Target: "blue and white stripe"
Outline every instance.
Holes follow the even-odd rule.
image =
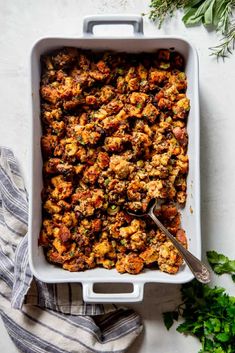
[[[94,352],[107,353],[111,352],[120,353],[124,352],[141,332],[142,328],[140,317],[133,310],[122,308],[117,309],[115,305],[104,305],[86,304],[81,299],[81,288],[79,284],[46,284],[33,278],[28,262],[28,248],[27,231],[28,209],[27,195],[18,165],[12,152],[6,148],[0,148],[0,314],[9,334],[16,346],[18,351],[26,353],[81,353]]]

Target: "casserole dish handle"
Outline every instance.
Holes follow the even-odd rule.
[[[106,293],[98,293],[94,292],[93,287],[94,283],[83,283],[83,300],[88,303],[119,303],[140,302],[143,300],[144,284],[145,283],[134,283],[133,286],[133,291],[129,293],[114,293],[110,294]]]
[[[84,36],[89,36],[94,34],[93,31],[93,27],[97,25],[107,25],[105,24],[112,25],[120,24],[123,25],[132,25],[133,27],[134,35],[143,35],[143,19],[141,16],[133,15],[97,15],[95,16],[88,16],[84,18],[83,27],[83,32]]]

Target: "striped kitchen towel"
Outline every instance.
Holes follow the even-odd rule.
[[[132,310],[124,308],[118,308],[113,305],[105,305],[87,304],[81,301],[81,289],[79,284],[46,284],[33,277],[28,264],[27,229],[28,207],[27,194],[18,165],[12,152],[6,148],[0,148],[0,314],[8,332],[16,346],[17,351],[30,353],[34,352],[41,353],[104,352],[124,352],[141,332],[142,328],[140,317]]]

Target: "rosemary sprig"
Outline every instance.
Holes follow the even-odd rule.
[[[217,58],[221,57],[224,58],[228,56],[228,54],[232,54],[233,49],[234,51],[235,41],[235,24],[234,22],[230,29],[225,35],[222,39],[220,44],[216,46],[208,48],[213,52],[209,55],[216,56]]]

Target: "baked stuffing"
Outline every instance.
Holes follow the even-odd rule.
[[[187,81],[184,71],[184,60],[179,53],[164,49],[154,53],[132,54],[107,52],[97,53],[71,48],[64,48],[42,57],[41,96],[41,116],[43,133],[41,143],[44,164],[43,169],[44,187],[42,192],[43,218],[39,244],[44,247],[47,258],[51,263],[57,264],[70,271],[81,271],[99,266],[110,269],[115,267],[119,273],[139,274],[145,267],[157,268],[171,274],[177,273],[183,260],[168,238],[150,221],[135,218],[126,213],[138,211],[145,212],[150,201],[154,198],[159,200],[158,216],[161,221],[182,244],[187,248],[187,239],[184,231],[181,227],[179,206],[184,206],[186,199],[186,180],[188,169],[187,145],[188,139],[186,128],[187,117],[190,107],[190,102],[186,95]]]

